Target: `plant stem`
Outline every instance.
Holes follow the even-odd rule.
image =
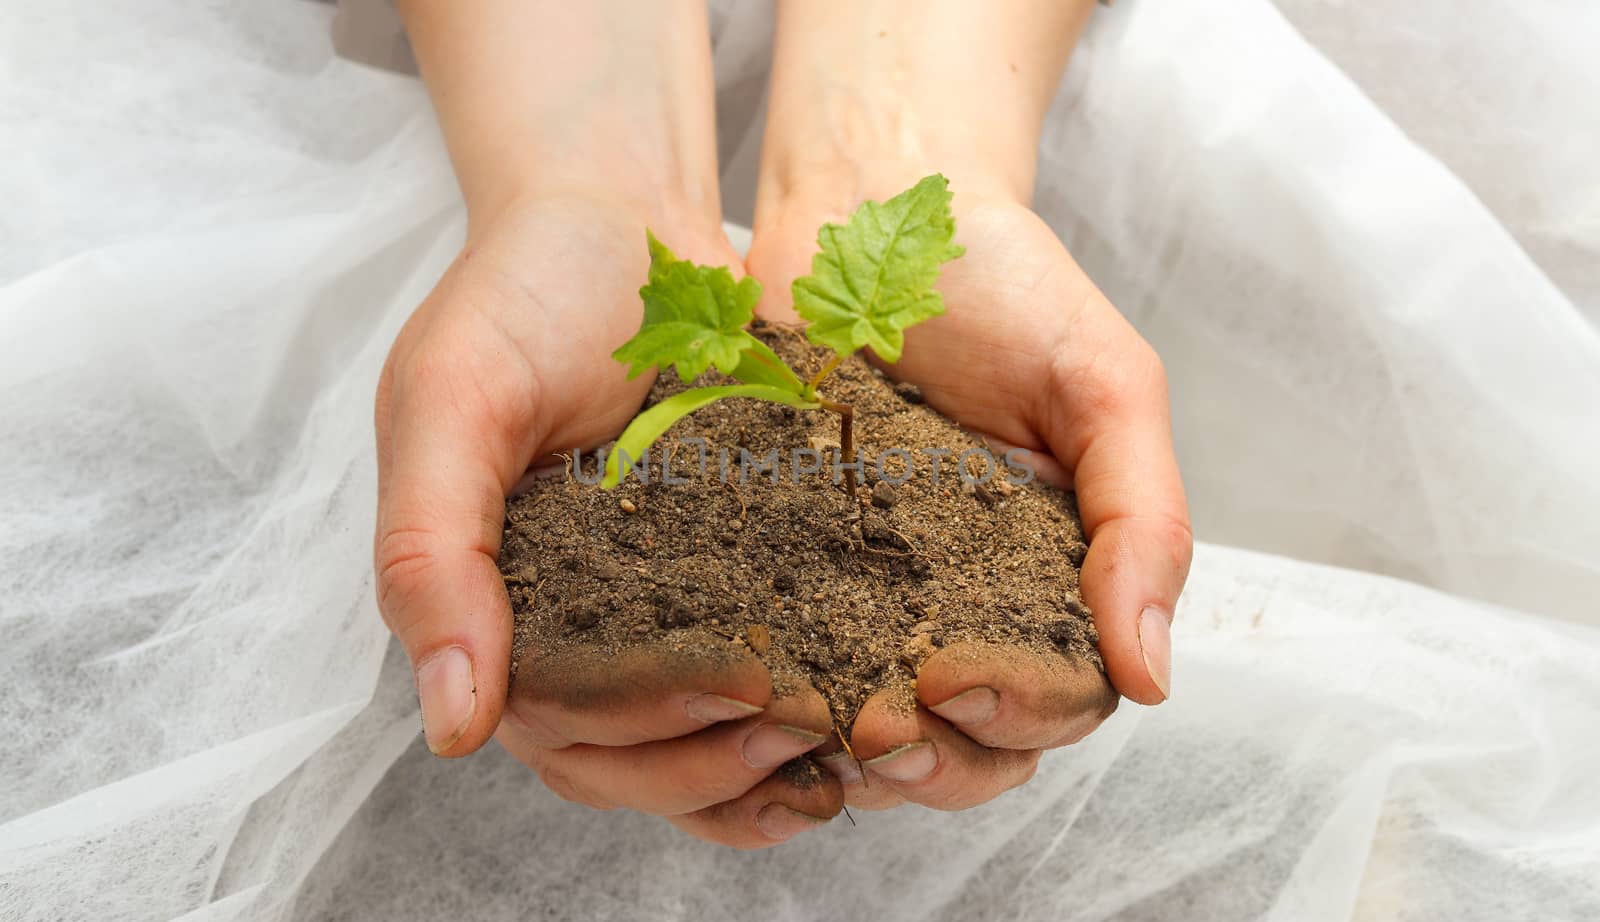
[[[854,463],[853,428],[853,409],[851,405],[832,401],[817,395],[816,400],[826,409],[839,415],[840,419],[840,453],[843,466]],[[842,470],[847,494],[854,502],[856,498],[856,483],[854,467],[844,466]],[[839,363],[837,359],[829,368],[824,370],[824,374]]]
[[[844,356],[836,354],[834,358],[827,363],[806,385],[807,391],[814,393],[819,384],[824,380],[842,363]]]

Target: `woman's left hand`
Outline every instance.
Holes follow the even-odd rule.
[[[945,266],[940,282],[948,313],[907,331],[902,360],[883,369],[895,378],[918,385],[930,406],[1003,445],[1027,449],[1040,476],[1075,490],[1090,546],[1082,568],[1081,593],[1093,612],[1106,670],[1064,666],[1061,659],[1019,649],[955,644],[930,658],[917,674],[917,711],[901,714],[883,692],[866,703],[852,728],[852,748],[874,784],[842,752],[824,761],[845,783],[846,803],[868,809],[909,801],[941,809],[963,809],[986,801],[1031,778],[1042,750],[1075,742],[1096,728],[1117,706],[1117,692],[1143,705],[1161,703],[1170,693],[1170,620],[1190,563],[1192,539],[1181,480],[1172,448],[1165,374],[1159,358],[1084,274],[1049,228],[1027,208],[1003,197],[965,197],[957,191],[958,237],[967,254]],[[922,170],[907,169],[885,188],[845,183],[843,192],[764,201],[746,266],[765,286],[761,314],[775,321],[795,321],[789,292],[792,279],[809,271],[818,228],[824,221],[843,222],[860,198],[884,199],[919,179]]]

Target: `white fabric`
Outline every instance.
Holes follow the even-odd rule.
[[[1593,64],[1600,9],[1491,0],[1125,2],[1098,14],[1062,88],[1041,159],[1039,206],[1086,268],[1168,358],[1181,459],[1202,544],[1176,626],[1175,699],[1155,710],[1128,706],[1086,743],[1049,756],[1029,786],[962,816],[907,809],[842,821],[766,854],[734,853],[690,841],[654,819],[566,806],[499,750],[444,764],[421,748],[406,666],[377,619],[367,567],[373,493],[369,398],[388,341],[460,245],[462,211],[420,86],[332,58],[325,6],[282,3],[9,3],[0,20],[0,453],[0,919],[572,918],[797,919],[1600,919],[1600,349],[1600,69]],[[715,6],[723,149],[733,218],[752,181],[771,16],[764,3]]]

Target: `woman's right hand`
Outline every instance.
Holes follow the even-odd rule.
[[[382,373],[375,406],[380,488],[375,560],[380,609],[413,662],[428,746],[440,756],[460,756],[476,750],[493,734],[561,796],[597,807],[625,806],[664,816],[701,838],[746,847],[769,845],[837,814],[843,797],[835,781],[803,791],[771,775],[779,764],[822,743],[831,726],[828,709],[814,690],[774,702],[769,674],[754,656],[715,671],[666,653],[639,652],[619,660],[578,653],[557,664],[530,650],[513,688],[507,689],[513,613],[496,564],[507,494],[539,458],[605,442],[631,419],[651,384],[649,376],[630,381],[609,353],[636,331],[640,314],[637,290],[646,275],[645,217],[626,205],[573,195],[514,201],[476,226],[468,245],[399,333]],[[685,257],[707,264],[740,264],[713,216],[697,222],[652,218],[651,228]]]

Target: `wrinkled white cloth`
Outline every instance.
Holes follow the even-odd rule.
[[[1175,698],[1155,710],[1127,706],[1085,743],[1050,755],[1027,787],[959,816],[909,808],[842,821],[769,853],[736,853],[693,842],[655,819],[567,806],[494,746],[464,762],[437,762],[422,748],[407,667],[377,618],[367,566],[374,492],[369,399],[388,342],[461,243],[462,210],[423,90],[414,80],[360,68],[331,55],[327,7],[303,3],[8,3],[0,21],[0,730],[0,919],[751,919],[1600,919],[1600,312],[1600,7],[1501,0],[1127,2],[1098,13],[1064,83],[1044,140],[1037,205],[1083,265],[1164,355],[1171,373],[1176,435],[1201,544],[1175,630]],[[713,5],[729,218],[747,220],[772,17],[766,3]]]

